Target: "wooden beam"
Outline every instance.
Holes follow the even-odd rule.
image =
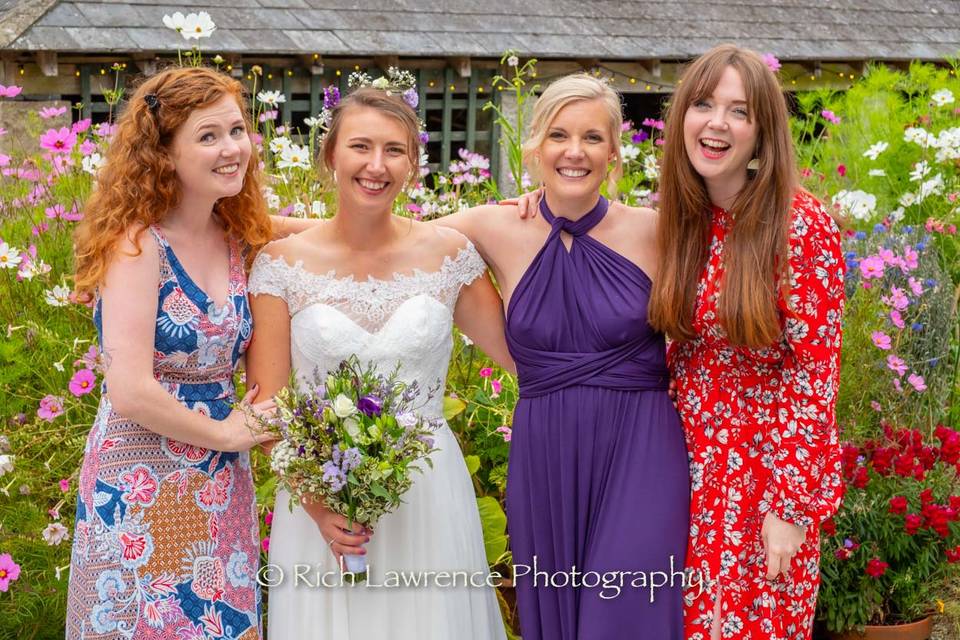
[[[390,67],[399,67],[399,57],[395,55],[374,56],[374,62],[385,74]]]
[[[151,76],[157,73],[158,65],[158,60],[155,56],[147,54],[134,54],[132,57],[134,62],[141,73],[147,76]]]
[[[58,74],[58,68],[57,53],[54,51],[35,51],[34,56],[35,60],[43,75],[47,77],[56,77]]]
[[[650,60],[640,60],[639,63],[652,77],[658,79],[662,77],[662,69],[659,59],[654,59]]]
[[[598,67],[600,62],[598,58],[577,58],[576,61],[582,69],[587,71],[592,70]]]
[[[462,57],[458,56],[456,57],[449,57],[448,60],[449,64],[456,70],[460,78],[471,78],[471,59],[468,57]]]

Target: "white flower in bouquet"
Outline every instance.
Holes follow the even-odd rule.
[[[285,95],[278,91],[262,91],[257,94],[257,99],[263,103],[272,107],[277,105],[286,101]]]
[[[357,413],[357,407],[350,398],[340,393],[334,400],[333,405],[333,412],[340,418],[347,418]]]
[[[14,469],[14,462],[15,456],[6,454],[2,454],[4,455],[0,455],[0,477],[8,473],[11,473]]]
[[[307,169],[311,168],[310,158],[308,149],[301,145],[291,144],[280,152],[280,159],[277,165],[278,168],[283,169],[298,168]]]
[[[276,154],[279,153],[288,148],[293,144],[291,139],[285,136],[276,136],[270,141],[269,145],[270,151]]]
[[[632,145],[621,145],[620,149],[622,158],[624,162],[628,162],[636,159],[640,154],[640,150],[637,146],[630,144]]]
[[[651,180],[656,180],[659,176],[659,167],[657,159],[654,154],[648,154],[644,160],[644,173],[645,177]]]

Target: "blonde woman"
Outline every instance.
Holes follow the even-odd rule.
[[[469,236],[494,272],[505,304],[507,342],[518,369],[520,397],[515,411],[507,490],[507,513],[514,559],[521,631],[525,640],[613,639],[636,634],[660,640],[679,640],[683,635],[681,594],[688,523],[689,487],[684,439],[677,412],[667,394],[668,375],[663,335],[647,324],[647,305],[657,273],[656,212],[609,202],[598,191],[606,179],[613,186],[621,169],[618,139],[622,121],[620,98],[607,84],[584,74],[561,78],[546,89],[535,106],[524,160],[545,189],[539,216],[523,219],[515,206],[478,207],[440,220]]]

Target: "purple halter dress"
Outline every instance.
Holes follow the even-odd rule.
[[[516,593],[523,640],[620,639],[630,637],[682,640],[682,603],[683,573],[689,521],[689,481],[686,448],[678,415],[666,392],[668,383],[664,337],[649,326],[646,320],[651,281],[638,266],[587,234],[605,217],[609,204],[602,196],[593,209],[577,221],[553,216],[544,198],[539,209],[553,230],[516,287],[507,313],[507,341],[518,368],[520,398],[515,409],[507,488],[507,511],[516,575]],[[561,230],[573,236],[569,252],[561,240]]]

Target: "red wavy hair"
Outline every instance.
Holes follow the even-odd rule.
[[[134,238],[138,256],[142,250],[139,239],[148,226],[160,222],[169,210],[177,206],[181,197],[181,187],[169,154],[174,134],[194,110],[210,106],[226,95],[234,96],[241,111],[248,131],[253,131],[244,88],[238,81],[212,68],[175,68],[164,70],[144,80],[135,90],[118,120],[114,135],[106,153],[106,164],[98,174],[96,188],[84,206],[84,217],[75,231],[75,289],[79,299],[89,301],[97,288],[102,284],[119,242],[134,227],[140,227]],[[237,195],[219,200],[214,206],[228,236],[238,239],[250,249],[247,253],[248,268],[257,251],[271,239],[271,223],[261,191],[262,177],[255,153],[248,163],[241,191]],[[160,105],[153,113],[144,99],[152,93]]]

